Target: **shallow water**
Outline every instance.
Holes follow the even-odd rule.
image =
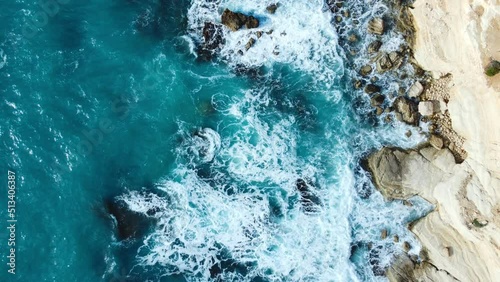
[[[399,202],[387,203],[375,192],[367,174],[360,166],[360,160],[368,153],[384,145],[413,146],[423,139],[415,132],[409,140],[404,134],[408,128],[402,124],[384,125],[361,115],[355,99],[369,99],[354,92],[350,84],[350,68],[332,23],[332,16],[321,1],[283,1],[273,16],[265,12],[268,1],[136,1],[93,1],[57,5],[60,9],[33,35],[22,28],[43,9],[32,0],[0,3],[2,21],[0,47],[3,52],[0,73],[1,96],[0,127],[3,171],[14,170],[18,177],[17,275],[0,272],[0,281],[375,281],[384,279],[373,274],[373,265],[385,266],[402,243],[379,239],[381,230],[386,229],[415,246],[412,252],[418,253],[418,244],[404,228],[406,223],[424,214],[430,207],[416,198],[412,209]],[[257,39],[255,45],[241,56],[237,53],[253,35],[249,29],[226,34],[226,44],[218,58],[209,63],[198,59],[194,47],[201,39],[201,29],[206,20],[218,20],[221,10],[225,7],[258,16],[263,31],[274,31]],[[6,200],[0,202],[1,217],[6,218]],[[368,1],[363,9],[377,6],[379,1]],[[252,72],[235,72],[242,64]]]

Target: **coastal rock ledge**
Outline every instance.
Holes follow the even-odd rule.
[[[500,203],[496,187],[500,187],[499,179],[488,177],[488,171],[473,170],[467,161],[457,164],[453,155],[447,148],[439,150],[431,146],[406,151],[401,149],[384,148],[368,157],[368,165],[376,186],[387,200],[408,198],[415,195],[419,195],[434,205],[436,209],[425,217],[413,223],[409,227],[424,246],[419,259],[412,258],[403,252],[395,258],[393,265],[388,269],[386,274],[390,281],[500,281]]]

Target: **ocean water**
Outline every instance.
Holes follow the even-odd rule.
[[[404,226],[429,211],[429,205],[419,198],[410,199],[411,207],[399,201],[387,202],[375,190],[367,172],[361,166],[361,159],[382,146],[412,147],[424,139],[417,130],[396,122],[387,125],[368,113],[369,97],[352,89],[353,66],[333,24],[333,15],[322,0],[283,0],[274,15],[264,10],[272,1],[193,0],[107,1],[41,1],[16,0],[0,2],[1,31],[0,36],[0,158],[6,183],[8,170],[16,172],[16,275],[8,274],[7,190],[1,190],[0,213],[2,221],[0,281],[385,281],[379,274],[406,240],[412,245],[411,253],[418,254],[420,246]],[[224,7],[254,15],[261,21],[262,37],[258,38],[253,30],[225,31],[225,44],[215,59],[205,62],[196,53],[205,21],[219,22]],[[385,9],[381,1],[352,1],[362,22]],[[379,238],[383,228],[400,238],[399,242]],[[247,52],[244,47],[251,36],[258,40]],[[386,46],[397,46],[398,37]],[[406,130],[414,132],[410,138],[405,137]]]

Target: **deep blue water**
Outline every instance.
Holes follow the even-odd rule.
[[[7,235],[3,226],[0,241],[1,259],[0,281],[224,281],[371,281],[384,279],[373,275],[369,251],[362,251],[368,241],[384,247],[383,256],[392,253],[396,244],[378,239],[382,227],[413,243],[413,237],[404,231],[404,224],[423,212],[415,202],[416,211],[397,202],[385,204],[358,163],[367,153],[383,145],[410,146],[418,141],[403,138],[404,127],[375,123],[355,107],[358,97],[351,87],[350,70],[328,14],[319,1],[284,1],[274,16],[265,15],[266,1],[248,3],[231,1],[213,2],[204,6],[195,1],[94,1],[62,1],[36,32],[28,28],[34,17],[46,14],[37,1],[3,1],[0,5],[0,60],[0,91],[1,176],[9,170],[16,172],[16,275],[7,273]],[[220,11],[211,4],[251,12],[260,16],[263,28],[279,30],[265,36],[241,58],[233,55],[248,31],[227,35],[226,46],[219,57],[209,62],[197,58],[194,46],[201,40],[199,24],[217,18],[211,15]],[[3,188],[0,203],[2,225],[7,226],[7,192]],[[288,35],[277,31],[286,28],[287,18],[295,29]],[[352,245],[360,246],[361,252],[352,255]],[[281,48],[278,55],[272,55],[272,48]],[[311,13],[321,13],[320,17],[307,17]],[[307,16],[294,20],[301,13]]]

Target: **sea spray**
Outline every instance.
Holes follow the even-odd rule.
[[[132,210],[157,219],[158,223],[137,253],[137,261],[142,267],[160,266],[158,270],[163,275],[182,275],[189,281],[221,280],[226,281],[251,281],[257,279],[276,281],[370,281],[381,279],[379,275],[389,264],[399,245],[380,236],[381,229],[386,229],[414,245],[413,252],[418,252],[418,244],[405,228],[406,224],[428,211],[426,203],[415,199],[412,209],[399,202],[386,203],[375,190],[367,173],[359,168],[360,159],[369,151],[388,144],[411,148],[423,139],[414,129],[411,139],[403,136],[409,127],[403,125],[371,127],[353,114],[349,90],[345,82],[345,59],[332,24],[332,16],[322,1],[283,1],[273,15],[264,13],[268,2],[194,1],[188,12],[190,35],[195,41],[201,41],[201,29],[206,21],[218,22],[222,8],[228,8],[260,17],[263,34],[259,39],[252,30],[224,31],[225,43],[220,52],[220,59],[230,67],[265,68],[251,88],[235,93],[214,93],[211,103],[219,119],[216,127],[201,129],[189,123],[180,122],[178,135],[182,141],[176,149],[176,166],[155,188],[167,195],[156,197],[131,192],[122,196]],[[303,201],[304,194],[297,183],[308,183],[308,188],[319,200],[314,212],[305,212]],[[255,37],[257,42],[244,53],[246,41]],[[200,136],[200,129],[210,133],[211,139]],[[312,127],[299,127],[302,122],[313,123]],[[361,14],[360,18],[368,18],[368,14]]]

